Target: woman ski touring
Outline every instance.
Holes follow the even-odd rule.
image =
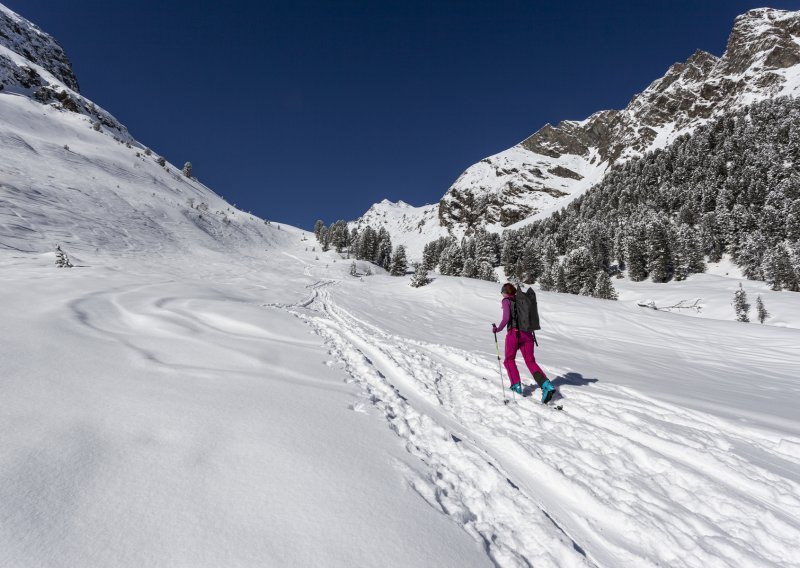
[[[516,288],[510,283],[505,283],[501,289],[502,299],[501,303],[503,315],[501,323],[497,326],[493,324],[492,329],[495,335],[507,326],[504,365],[508,373],[511,384],[511,389],[518,394],[522,394],[522,386],[520,380],[520,376],[515,360],[517,351],[521,350],[526,364],[534,379],[542,391],[542,404],[550,401],[555,393],[555,389],[535,359],[533,329],[538,329],[538,315],[535,315],[535,324],[531,324],[527,314],[520,314],[520,309],[528,310],[529,302],[528,298],[522,298],[518,301]],[[532,307],[535,313],[535,299]],[[528,326],[532,330],[525,330]]]

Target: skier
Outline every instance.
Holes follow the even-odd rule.
[[[510,283],[506,283],[501,287],[503,316],[500,325],[492,325],[492,329],[495,334],[507,326],[507,332],[505,342],[505,354],[504,365],[507,370],[511,384],[511,389],[522,395],[520,376],[515,359],[517,351],[521,350],[526,364],[534,379],[542,391],[542,403],[548,403],[555,393],[555,388],[547,378],[544,372],[535,360],[534,353],[534,340],[532,332],[519,330],[517,326],[516,303],[516,288]]]

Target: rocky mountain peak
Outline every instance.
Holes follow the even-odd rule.
[[[75,93],[79,93],[79,85],[70,62],[62,48],[54,38],[44,32],[34,24],[0,4],[0,45],[38,65],[50,73]]]
[[[96,130],[110,130],[113,136],[127,142],[133,141],[126,128],[110,114],[81,95],[77,78],[64,51],[54,38],[26,19],[0,4],[0,92],[11,92],[28,97],[42,104],[49,105],[61,110],[87,116]]]
[[[759,64],[768,69],[783,69],[800,63],[800,47],[795,40],[800,34],[800,12],[791,12],[766,8],[752,10],[736,18],[726,49],[724,69],[731,74],[740,74]]]
[[[548,124],[513,148],[487,158],[467,169],[454,183],[439,203],[439,220],[441,225],[456,233],[468,233],[478,227],[499,230],[539,214],[557,210],[601,180],[608,168],[614,164],[667,145],[680,135],[689,132],[714,117],[762,99],[800,93],[800,50],[800,13],[763,8],[749,11],[736,19],[724,54],[720,58],[699,49],[683,62],[674,63],[666,73],[633,98],[625,109],[600,111],[581,121],[562,121],[555,126]]]

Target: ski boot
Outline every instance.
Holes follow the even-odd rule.
[[[548,379],[544,381],[541,388],[542,392],[542,396],[541,401],[544,404],[548,403],[552,398],[555,393],[555,388]]]
[[[522,387],[520,382],[512,384],[510,388],[516,393],[522,395]]]

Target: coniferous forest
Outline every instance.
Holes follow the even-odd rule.
[[[706,261],[717,262],[727,253],[749,279],[766,280],[774,290],[800,291],[800,101],[788,97],[760,102],[714,121],[676,140],[672,145],[614,167],[601,182],[553,216],[502,236],[500,262],[509,276],[526,283],[539,282],[543,289],[614,299],[615,294],[608,276],[624,273],[633,281],[650,279],[656,282],[685,279],[691,273],[704,272]],[[426,265],[438,265],[443,273],[453,257],[470,258],[470,252],[452,241],[443,247],[442,238],[426,246]]]

